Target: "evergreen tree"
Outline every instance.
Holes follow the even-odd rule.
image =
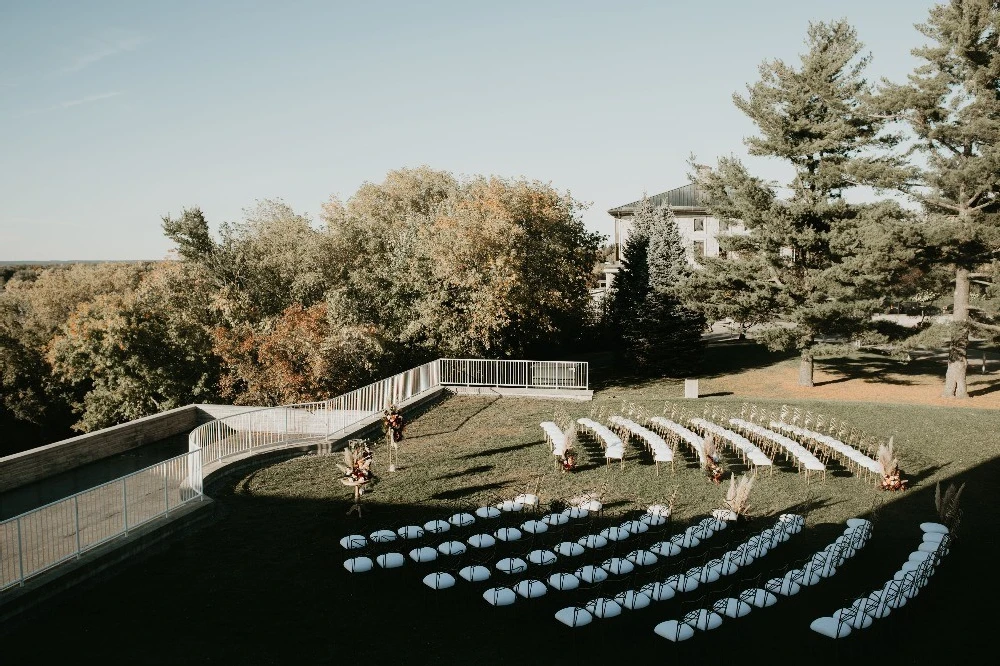
[[[649,240],[647,260],[648,272],[648,282],[651,289],[662,291],[668,291],[676,289],[679,283],[691,273],[675,217],[669,203],[664,203],[653,212],[649,230]]]
[[[1000,5],[994,0],[955,0],[932,7],[927,23],[916,27],[932,42],[911,52],[923,61],[904,85],[885,84],[875,100],[878,108],[889,117],[906,120],[915,141],[913,147],[926,158],[923,166],[877,172],[871,176],[893,183],[923,205],[926,215],[923,231],[927,247],[921,258],[928,263],[949,267],[954,279],[953,318],[946,331],[931,330],[922,337],[937,343],[943,332],[948,339],[948,365],[943,394],[949,397],[967,398],[966,373],[970,332],[989,338],[1000,334],[995,316],[970,304],[970,292],[977,281],[989,282],[989,265],[1000,251],[1000,58]]]
[[[612,329],[620,332],[623,327],[634,320],[649,290],[649,271],[647,259],[649,247],[649,232],[653,223],[654,211],[648,198],[644,196],[637,206],[634,213],[630,231],[622,248],[622,266],[612,284],[610,315]]]
[[[779,199],[772,185],[751,175],[737,158],[721,158],[717,170],[700,170],[697,180],[707,195],[709,212],[721,220],[743,221],[749,233],[720,238],[721,249],[759,267],[761,280],[745,281],[745,267],[731,261],[710,263],[706,272],[720,284],[740,282],[760,292],[750,299],[767,309],[776,306],[784,322],[757,336],[772,349],[798,348],[801,352],[799,383],[810,387],[813,382],[813,358],[821,349],[818,337],[850,334],[864,327],[879,299],[862,300],[853,288],[854,272],[842,270],[841,257],[830,245],[841,230],[854,224],[861,207],[849,205],[843,198],[843,192],[858,182],[858,172],[870,172],[895,158],[869,156],[869,149],[895,140],[879,134],[885,120],[866,113],[863,101],[870,88],[861,75],[870,58],[861,56],[862,45],[847,22],[810,24],[806,44],[808,48],[797,68],[778,60],[763,63],[760,80],[748,87],[748,96],[733,95],[736,106],[755,122],[760,134],[745,140],[751,155],[783,159],[794,170],[790,197]]]

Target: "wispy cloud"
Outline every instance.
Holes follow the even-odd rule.
[[[76,56],[72,63],[59,71],[63,73],[71,73],[79,71],[97,62],[119,54],[135,50],[143,41],[141,37],[132,35],[111,40],[101,40],[89,50]]]
[[[76,99],[63,101],[48,107],[44,108],[27,111],[21,114],[27,116],[41,114],[78,106],[111,98],[124,94],[121,90],[91,95]]]

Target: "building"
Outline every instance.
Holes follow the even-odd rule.
[[[682,242],[686,246],[688,261],[696,267],[703,256],[714,257],[720,256],[718,238],[720,234],[745,232],[741,223],[728,224],[709,215],[698,187],[693,183],[648,197],[654,209],[666,203],[672,208]],[[598,291],[602,294],[613,284],[614,277],[621,268],[622,250],[631,228],[635,210],[642,199],[610,209],[608,213],[614,218],[614,240],[615,250],[613,260],[604,265],[604,278],[594,296],[599,296]]]

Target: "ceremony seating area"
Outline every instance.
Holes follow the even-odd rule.
[[[644,444],[646,449],[653,457],[657,475],[659,474],[659,462],[669,462],[673,466],[673,451],[660,435],[631,420],[619,415],[611,415],[608,420],[611,424],[620,428],[624,431],[621,436],[634,435],[640,438]]]
[[[702,418],[695,417],[690,420],[693,425],[718,438],[741,456],[744,462],[755,467],[766,467],[773,472],[773,461],[751,441],[739,434]]]
[[[547,421],[539,423],[545,434],[546,441],[550,446],[550,450],[555,458],[557,467],[566,449],[566,438],[565,433],[561,430],[557,424],[551,421]]]
[[[863,470],[869,475],[875,475],[880,478],[883,473],[881,465],[876,461],[850,446],[831,436],[794,425],[778,421],[770,421],[770,427],[779,430],[790,433],[807,440],[823,445],[838,455],[838,459],[846,468],[851,469],[857,473]]]
[[[826,466],[811,452],[802,445],[792,439],[744,419],[734,417],[729,419],[730,424],[735,426],[755,439],[759,445],[770,448],[769,452],[773,457],[774,451],[780,450],[789,458],[795,461],[796,465],[800,471],[804,470],[806,479],[808,482],[810,472],[819,472],[825,476]]]
[[[624,464],[624,444],[618,435],[602,424],[589,418],[584,417],[576,420],[578,424],[591,431],[601,444],[604,451],[604,456],[609,464],[611,460],[618,460],[623,468]]]
[[[685,427],[664,417],[659,416],[655,416],[648,419],[652,424],[666,433],[672,433],[682,441],[686,443],[697,455],[701,465],[705,465],[706,457],[703,438]]]
[[[830,615],[815,619],[809,626],[812,630],[824,636],[836,639],[847,637],[853,631],[870,627],[875,620],[888,616],[892,611],[901,607],[918,594],[921,588],[925,587],[943,558],[950,551],[951,537],[948,529],[944,524],[928,522],[920,525],[923,536],[918,547],[884,585],[865,596],[858,597]]]

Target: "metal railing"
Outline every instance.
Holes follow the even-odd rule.
[[[76,559],[83,553],[130,531],[192,500],[201,498],[202,494],[189,484],[189,461],[200,457],[201,451],[192,451],[0,522],[0,590],[21,584],[27,579],[69,560]]]
[[[455,359],[440,359],[440,376],[442,385],[486,386],[510,388],[551,388],[588,389],[588,366],[587,362],[550,361],[500,360]]]
[[[0,590],[7,589],[146,523],[191,500],[203,498],[205,468],[239,455],[294,443],[320,442],[340,438],[351,428],[379,414],[390,404],[398,404],[437,388],[450,385],[534,388],[587,389],[588,363],[571,362],[438,359],[328,400],[253,410],[205,423],[189,433],[189,452],[10,519],[0,522]]]

